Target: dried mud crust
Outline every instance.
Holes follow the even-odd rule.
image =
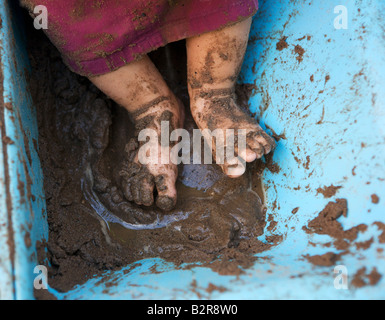
[[[150,257],[160,257],[175,263],[176,268],[187,261],[191,267],[197,263],[211,268],[221,274],[240,274],[255,261],[255,254],[269,249],[281,240],[280,236],[270,238],[267,244],[255,239],[263,233],[266,222],[266,213],[261,200],[260,176],[264,168],[260,162],[250,166],[246,174],[238,179],[230,179],[223,174],[218,165],[180,165],[177,184],[178,201],[175,209],[165,214],[154,206],[144,208],[125,200],[121,177],[132,169],[128,161],[135,129],[130,122],[127,112],[106,97],[86,79],[72,73],[63,65],[60,55],[44,36],[34,33],[29,36],[29,50],[32,67],[30,87],[37,113],[39,130],[39,154],[43,170],[49,229],[49,242],[41,244],[48,250],[50,286],[64,292],[107,270],[115,270],[139,260]],[[133,225],[149,225],[157,218],[178,220],[161,228],[138,230],[126,229],[118,223],[109,223],[109,230],[86,195],[85,191],[97,196],[100,205],[115,217]],[[186,87],[181,69],[167,78],[177,95],[188,105]],[[160,64],[159,68],[166,66],[161,55],[154,54],[153,59]],[[191,117],[186,116],[186,128],[191,130],[195,127]],[[248,95],[241,86],[242,98]],[[183,44],[176,44],[177,50],[184,48]],[[93,179],[87,179],[86,171]],[[179,61],[183,61],[178,53]]]
[[[365,250],[369,248],[374,242],[373,238],[364,242],[356,242],[359,233],[364,232],[369,228],[363,223],[345,231],[338,219],[348,216],[348,204],[346,199],[336,199],[335,202],[329,202],[323,210],[319,213],[317,217],[310,221],[303,229],[308,234],[314,233],[322,235],[329,235],[334,239],[333,244],[336,249],[340,253],[328,252],[325,254],[312,256],[306,255],[305,258],[311,263],[317,266],[322,266],[329,267],[336,266],[337,262],[345,255],[350,254],[353,246],[358,249]],[[367,274],[366,268],[361,268],[356,273],[351,281],[351,286],[358,288],[370,285],[376,285],[382,277],[375,267]],[[318,192],[328,190],[334,194],[337,187],[331,186],[331,187],[318,190]],[[378,222],[373,223],[380,229],[385,231],[384,224]],[[379,236],[379,243],[385,243],[384,233]],[[332,244],[325,244],[328,247]],[[326,198],[325,193],[321,192]]]

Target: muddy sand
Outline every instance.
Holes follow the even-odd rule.
[[[278,242],[280,237],[270,239],[271,243],[267,244],[257,240],[266,225],[266,209],[263,204],[263,191],[260,177],[266,166],[261,160],[250,165],[244,175],[236,180],[225,176],[218,165],[180,165],[177,183],[178,199],[175,209],[166,213],[155,207],[143,208],[125,200],[122,193],[120,176],[133,135],[133,126],[126,111],[109,99],[86,79],[71,72],[63,63],[59,54],[43,34],[30,31],[29,51],[32,67],[30,85],[34,103],[37,109],[39,132],[39,154],[43,170],[49,229],[49,240],[41,245],[46,247],[50,264],[48,281],[51,287],[64,292],[107,270],[115,270],[145,258],[159,257],[172,262],[178,267],[183,263],[199,263],[212,269],[221,274],[240,274],[256,260],[254,254],[265,251]],[[186,62],[184,42],[182,41],[152,53],[151,57],[177,96],[188,106],[188,97],[186,83]],[[251,85],[240,85],[237,90],[240,104],[246,108]],[[185,129],[190,130],[197,128],[186,108]]]

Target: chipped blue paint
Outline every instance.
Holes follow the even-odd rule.
[[[38,139],[36,114],[31,97],[27,89],[26,74],[29,69],[29,61],[24,45],[25,39],[21,31],[22,22],[15,13],[15,3],[11,1],[0,0],[0,13],[1,21],[0,38],[1,44],[0,48],[3,77],[3,102],[7,104],[8,108],[4,108],[4,134],[12,140],[13,144],[4,145],[0,143],[0,244],[1,248],[0,265],[0,298],[9,299],[33,299],[33,280],[35,276],[33,270],[37,263],[35,243],[48,237],[48,228],[45,213],[45,203],[40,164],[37,153],[34,146]],[[10,205],[7,206],[5,200],[7,188],[10,194]],[[5,178],[8,174],[10,182],[6,185]],[[0,132],[0,139],[4,139]]]

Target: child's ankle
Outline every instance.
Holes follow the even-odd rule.
[[[193,101],[196,99],[201,98],[208,99],[213,97],[222,96],[233,96],[235,92],[235,85],[232,85],[224,84],[222,85],[217,85],[203,86],[199,88],[189,88],[189,92],[190,100]]]
[[[170,128],[175,129],[182,127],[183,123],[184,114],[181,103],[174,95],[172,95],[167,97],[165,96],[160,97],[147,104],[142,106],[135,111],[130,113],[131,118],[134,123],[135,127],[135,136],[138,136],[140,131],[147,128],[152,129],[159,131],[161,127],[163,121],[168,121]]]

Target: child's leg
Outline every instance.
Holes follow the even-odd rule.
[[[229,27],[187,39],[188,79],[188,85],[191,104],[191,112],[199,128],[213,130],[217,128],[226,129],[235,129],[235,135],[238,129],[247,129],[246,151],[239,152],[239,156],[247,162],[251,162],[270,152],[275,146],[274,140],[263,131],[259,125],[236,105],[234,97],[236,81],[240,71],[247,45],[251,22],[251,18]],[[228,173],[229,165],[225,163],[222,167],[224,172]],[[240,176],[242,172],[238,174],[232,174],[233,177]]]
[[[149,58],[146,56],[140,60],[133,62],[108,74],[89,78],[93,83],[102,91],[116,102],[128,110],[135,126],[137,136],[142,129],[154,129],[160,138],[161,121],[169,121],[172,128],[180,128],[183,124],[183,106],[170,90],[160,74]],[[125,175],[122,186],[126,200],[133,201],[140,205],[150,205],[154,202],[153,195],[155,185],[158,193],[157,206],[164,210],[171,210],[176,202],[176,193],[175,184],[177,176],[177,166],[173,164],[153,164],[141,165],[137,154],[133,162],[135,163]],[[160,144],[157,149],[161,150]]]

